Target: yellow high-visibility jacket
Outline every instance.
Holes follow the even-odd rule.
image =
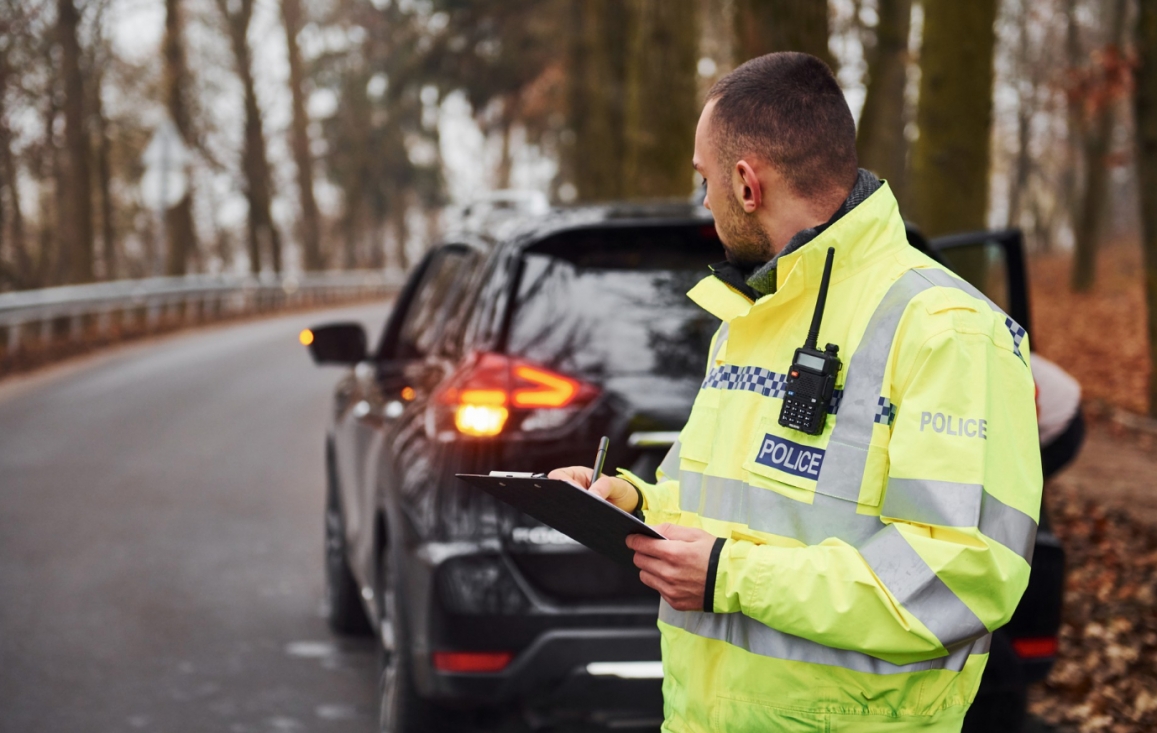
[[[706,377],[687,423],[651,485],[623,470],[619,475],[641,488],[647,522],[700,527],[718,537],[705,612],[678,612],[664,602],[660,609],[664,673],[665,731],[957,731],[981,681],[992,631],[1008,621],[1027,585],[1040,505],[1042,480],[1028,342],[1024,330],[979,291],[908,245],[895,199],[886,184],[807,245],[779,260],[776,292],[754,302],[713,276],[691,289],[690,298],[724,322],[713,340]],[[816,437],[778,425],[786,374],[807,333],[828,247],[837,251],[819,344],[839,344],[843,365],[824,432]]]

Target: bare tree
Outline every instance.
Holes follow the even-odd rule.
[[[575,0],[573,30],[574,35],[570,74],[570,117],[575,139],[570,148],[574,180],[579,199],[588,201],[621,197],[623,189],[621,166],[625,149],[624,139],[627,30],[626,5],[616,0]]]
[[[1079,207],[1076,218],[1074,259],[1071,282],[1072,289],[1079,292],[1091,289],[1095,281],[1097,240],[1101,230],[1105,212],[1109,173],[1108,157],[1114,120],[1114,110],[1123,78],[1128,72],[1128,64],[1121,50],[1123,46],[1127,0],[1113,0],[1103,6],[1105,25],[1108,31],[1105,46],[1093,55],[1094,65],[1077,74],[1074,86],[1069,90],[1077,105],[1076,114],[1083,140],[1085,184],[1079,200]],[[1071,25],[1077,21],[1069,17]]]
[[[623,164],[624,196],[629,197],[686,196],[693,186],[690,164],[698,106],[696,72],[699,41],[695,0],[631,0],[627,4],[630,14],[630,33],[627,64],[627,91],[625,103],[625,155]]]
[[[878,13],[879,20],[875,32],[876,42],[869,61],[866,95],[859,122],[857,145],[861,166],[886,179],[897,198],[903,199],[907,151],[904,116],[908,58],[908,43],[911,13],[911,0],[879,0]]]
[[[9,123],[8,102],[10,91],[16,81],[15,68],[20,61],[13,59],[14,43],[0,44],[0,257],[4,254],[6,241],[10,255],[10,262],[0,261],[0,287],[7,285],[14,288],[29,287],[34,273],[26,242],[26,232],[18,183],[17,162],[13,149],[14,135]],[[14,2],[5,2],[0,17],[0,35],[13,39],[25,38],[27,34],[27,19]]]
[[[75,283],[90,282],[93,278],[93,223],[90,163],[91,152],[87,128],[85,84],[81,66],[81,50],[79,39],[80,16],[71,0],[57,0],[57,42],[60,48],[60,67],[63,78],[66,160],[62,161],[59,182],[60,186],[62,241],[60,272],[67,281]]]
[[[286,35],[289,72],[289,83],[292,99],[292,117],[290,133],[291,147],[297,170],[297,180],[301,213],[300,234],[303,250],[304,267],[308,270],[321,270],[325,265],[321,249],[320,216],[313,189],[313,162],[308,131],[309,118],[306,109],[305,75],[298,38],[303,22],[301,0],[282,0],[281,7],[284,27]]]
[[[118,275],[118,259],[115,226],[115,206],[112,189],[111,141],[108,120],[105,114],[101,91],[105,78],[100,62],[94,65],[91,76],[93,83],[93,103],[91,113],[96,141],[97,187],[99,202],[101,251],[103,266],[103,277],[109,280],[116,279]]]
[[[242,169],[245,180],[245,194],[248,202],[247,235],[251,271],[257,273],[262,269],[262,252],[269,252],[271,266],[275,272],[281,272],[281,239],[271,215],[271,176],[252,68],[252,55],[247,36],[255,0],[215,0],[225,22],[233,53],[236,72],[242,83],[244,99],[244,130],[242,150]]]
[[[698,103],[696,69],[699,39],[695,0],[576,0],[574,6],[573,40],[569,79],[570,127],[575,134],[568,161],[580,199],[589,201],[615,198],[677,196],[686,195],[691,187],[690,159]]]
[[[184,9],[180,0],[165,0],[165,30],[162,46],[164,62],[163,92],[168,113],[184,144],[189,148],[194,141],[191,107],[187,97],[192,86],[184,40],[185,26]],[[195,256],[198,246],[193,214],[193,189],[190,181],[185,196],[165,213],[165,227],[167,235],[165,269],[166,275],[177,276],[187,273],[190,258]]]
[[[924,0],[925,15],[921,56],[921,77],[917,115],[919,134],[912,151],[910,200],[914,220],[929,236],[985,227],[989,186],[989,155],[992,106],[994,31],[996,0]]]
[[[736,0],[735,24],[737,43],[737,64],[758,56],[775,51],[798,51],[808,53],[823,59],[828,65],[834,67],[835,62],[828,45],[829,35],[828,0]]]
[[[88,87],[89,99],[88,112],[92,141],[91,145],[95,153],[96,171],[96,192],[99,204],[96,211],[99,222],[101,276],[105,279],[115,279],[117,275],[117,259],[115,225],[115,205],[112,188],[111,140],[108,120],[106,115],[103,94],[108,77],[107,71],[113,60],[112,46],[104,31],[108,6],[108,0],[101,0],[89,6],[94,7],[92,24],[94,28],[87,52],[84,56],[84,75],[89,81]]]
[[[1135,72],[1134,112],[1135,116],[1137,163],[1140,180],[1140,206],[1144,259],[1150,364],[1157,365],[1157,0],[1139,0],[1139,13],[1136,36],[1137,65]],[[1149,379],[1149,414],[1157,417],[1157,368],[1151,368]]]

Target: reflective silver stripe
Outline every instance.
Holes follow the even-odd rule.
[[[1020,555],[1031,565],[1038,524],[1029,516],[1019,510],[1005,504],[986,492],[981,508],[979,526],[983,534]]]
[[[1005,318],[1005,324],[1009,331],[1013,344],[1013,352],[1027,366],[1023,355],[1020,349],[1021,342],[1026,334],[1025,330],[1018,324],[999,306],[986,295],[970,283],[941,270],[929,269],[923,271],[931,282],[939,286],[955,288],[961,290],[975,298],[985,301],[991,309]]]
[[[776,630],[742,613],[717,614],[713,613],[676,611],[664,601],[660,603],[659,619],[665,623],[701,637],[722,641],[752,653],[771,658],[840,667],[858,672],[883,675],[947,669],[958,672],[962,670],[970,653],[985,653],[987,649],[987,638],[959,646],[944,657],[903,665],[893,664],[861,652],[839,649]],[[975,651],[980,645],[985,651]]]
[[[657,469],[663,476],[665,480],[675,479],[679,474],[681,441],[677,438],[668,451]]]
[[[682,511],[700,513],[701,503],[701,489],[704,475],[698,473],[683,471],[679,471],[679,506]]]
[[[974,639],[989,632],[982,622],[967,606],[936,574],[893,525],[889,525],[861,547],[860,552],[879,580],[899,603],[929,629],[947,649],[962,642]]]
[[[973,285],[965,280],[946,271],[933,268],[919,270],[928,281],[937,286],[954,288],[962,291],[975,298],[985,301],[991,309],[1002,315],[1007,316],[1003,309]]]
[[[884,377],[897,327],[910,301],[917,295],[932,286],[932,282],[921,276],[919,270],[908,270],[890,287],[868,322],[863,338],[853,354],[849,363],[838,417],[830,437],[826,455],[817,483],[816,492],[853,502],[858,500],[867,460],[867,450],[871,440],[879,398],[883,393]]]
[[[979,523],[984,490],[982,485],[918,479],[889,478],[885,497],[881,510],[883,516],[919,523],[955,527],[976,527]]]
[[[817,544],[829,538],[838,538],[853,546],[857,546],[872,537],[884,526],[878,517],[858,514],[844,501],[816,494],[812,504],[793,499],[766,488],[749,484],[739,480],[701,474],[685,470],[679,472],[680,488],[680,508],[707,518],[738,523],[757,531],[792,538],[809,545]]]
[[[974,642],[971,648],[971,653],[976,654],[985,654],[989,652],[991,647],[992,635],[993,634],[989,633]]]
[[[720,350],[723,345],[727,340],[729,335],[729,323],[724,321],[717,333],[716,341],[709,360],[708,367],[708,371],[714,368],[717,357]]]
[[[881,512],[883,516],[917,523],[957,527],[977,527],[984,535],[1005,546],[1030,562],[1038,524],[1026,514],[1005,504],[984,490],[982,485],[929,480],[890,478]]]
[[[679,431],[640,431],[631,433],[628,435],[628,447],[636,448],[669,447],[678,439]]]

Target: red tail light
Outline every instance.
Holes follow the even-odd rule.
[[[1056,637],[1040,637],[1036,638],[1021,638],[1013,639],[1012,643],[1015,653],[1023,659],[1030,659],[1051,657],[1056,656],[1058,648],[1058,641]]]
[[[554,372],[532,363],[498,354],[481,353],[450,384],[437,398],[437,404],[452,409],[454,427],[459,433],[480,437],[495,436],[502,432],[509,418],[511,409],[533,410],[570,408],[588,404],[598,393],[598,389],[592,385]]]
[[[513,654],[509,652],[433,652],[432,659],[435,669],[442,672],[463,673],[493,673],[500,672],[508,666],[513,658]]]

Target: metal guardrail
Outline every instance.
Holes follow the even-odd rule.
[[[166,327],[294,307],[301,307],[394,294],[405,283],[402,273],[371,270],[325,272],[283,276],[197,275],[126,280],[4,293],[0,293],[0,346],[9,356],[34,344],[45,345],[60,341],[79,340],[89,334],[104,336],[115,333],[144,332]]]

